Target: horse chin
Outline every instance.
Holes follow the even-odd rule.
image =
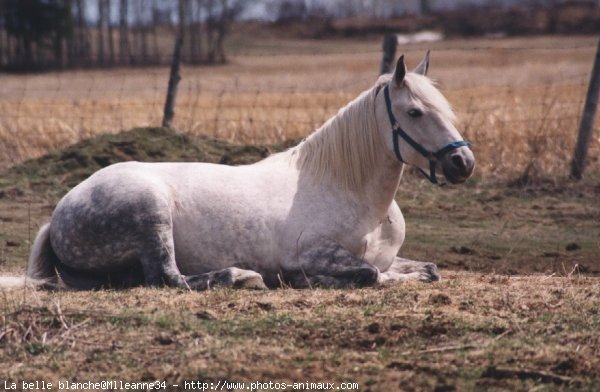
[[[470,174],[465,176],[454,173],[453,174],[451,170],[447,170],[444,166],[442,169],[446,181],[452,184],[461,184],[465,182],[471,176]]]
[[[471,177],[474,171],[475,166],[475,162],[472,158],[472,154],[469,150],[465,150],[460,153],[454,153],[452,152],[443,157],[441,161],[441,168],[445,178],[450,184],[459,184],[463,183]]]

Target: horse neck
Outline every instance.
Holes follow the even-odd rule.
[[[343,108],[296,148],[297,157],[297,166],[302,174],[309,174],[314,181],[338,188],[341,194],[351,194],[375,207],[386,211],[393,200],[401,175],[402,165],[388,152],[379,134],[375,108],[377,95],[375,88],[366,91]]]
[[[399,186],[403,171],[404,164],[386,154],[381,154],[377,168],[367,186],[365,196],[371,206],[373,206],[375,214],[379,216],[385,215],[394,199]]]

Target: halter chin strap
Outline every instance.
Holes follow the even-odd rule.
[[[431,183],[436,184],[438,183],[435,171],[438,160],[449,151],[465,146],[470,146],[470,142],[462,140],[450,143],[435,152],[430,152],[412,138],[403,130],[393,114],[389,89],[389,85],[384,86],[384,94],[387,112],[392,128],[393,145],[395,154],[399,161],[406,163],[401,156],[399,141],[400,137],[418,152],[429,161],[429,167],[430,173],[428,174],[422,169],[418,167],[418,169]]]

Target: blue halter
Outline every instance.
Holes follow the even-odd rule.
[[[403,139],[425,158],[429,160],[430,173],[428,174],[420,168],[417,169],[432,183],[436,184],[438,183],[436,177],[435,170],[437,162],[446,153],[459,147],[470,146],[470,142],[462,140],[450,143],[435,152],[430,152],[412,138],[403,130],[393,114],[389,90],[389,85],[384,86],[384,94],[387,112],[389,117],[392,128],[392,132],[394,151],[396,156],[400,162],[407,163],[403,159],[400,152],[399,138]]]

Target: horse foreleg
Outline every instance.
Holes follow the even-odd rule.
[[[242,288],[251,289],[267,289],[265,284],[261,275],[255,271],[242,269],[234,267],[230,267],[224,269],[202,274],[186,276],[184,277],[185,285],[194,290],[205,290],[213,288],[222,287]]]
[[[373,285],[378,281],[379,270],[356,256],[333,241],[327,241],[304,251],[294,261],[289,263],[283,271],[287,282],[294,288],[317,287],[327,287],[331,288],[346,287],[360,287]]]
[[[417,280],[426,282],[439,281],[441,277],[435,264],[430,262],[422,262],[396,257],[390,267],[385,271],[380,274],[379,282],[391,281]]]

